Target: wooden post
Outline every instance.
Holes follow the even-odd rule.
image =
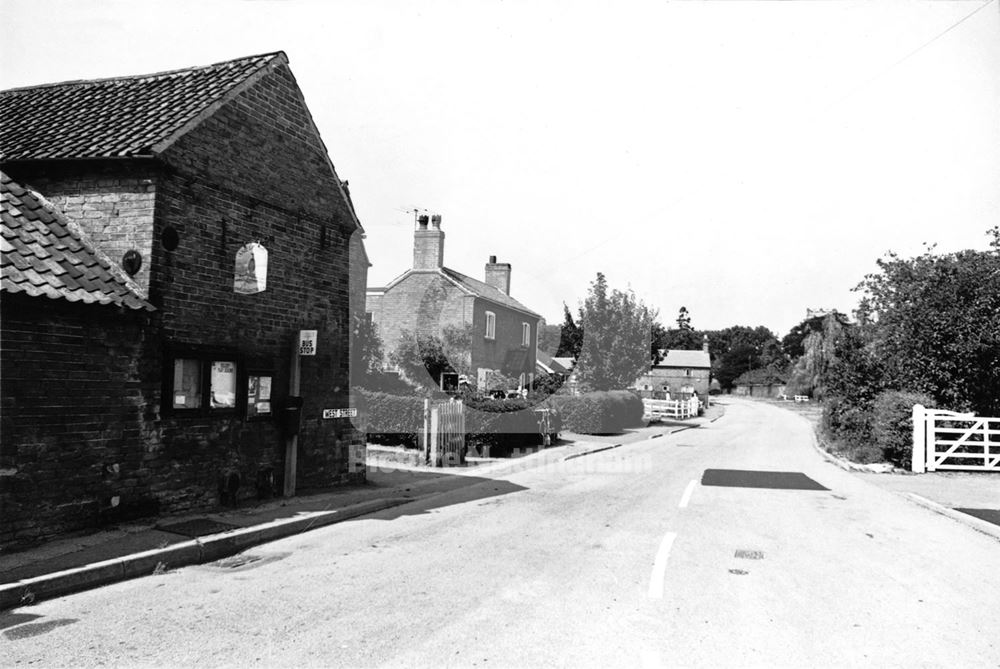
[[[284,484],[283,493],[285,497],[291,497],[295,495],[296,489],[297,456],[298,437],[297,433],[286,438]],[[292,342],[291,364],[289,382],[289,395],[295,397],[300,395],[300,358],[297,337]],[[301,413],[299,419],[301,420]]]
[[[925,419],[924,414],[924,406],[917,404],[913,406],[912,415],[912,426],[913,424],[912,441],[911,468],[914,473],[925,473],[925,468],[926,451],[925,436],[926,434],[924,424]]]
[[[424,398],[423,422],[419,445],[424,454],[425,464],[430,464],[431,460],[429,433],[430,425],[430,412],[429,399]]]

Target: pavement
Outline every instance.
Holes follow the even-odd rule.
[[[332,524],[342,522],[516,472],[611,449],[627,443],[654,438],[717,420],[723,414],[720,406],[704,418],[658,423],[617,435],[597,436],[565,433],[556,445],[518,458],[502,459],[473,459],[469,466],[444,469],[368,462],[365,484],[341,487],[333,491],[269,500],[254,505],[193,514],[165,516],[124,524],[103,530],[55,540],[29,549],[0,554],[0,611],[135,577],[144,576],[183,566],[213,562],[241,552],[249,547]]]
[[[526,469],[585,456],[713,422],[722,416],[722,407],[715,407],[704,418],[654,424],[622,435],[599,436],[565,434],[557,445],[516,459],[478,460],[472,466],[443,469],[369,463],[366,484],[315,494],[266,501],[256,505],[193,515],[163,517],[53,541],[27,550],[0,554],[0,611],[126,579],[153,574],[183,566],[217,561],[262,543],[391,508]],[[854,472],[865,481],[906,497],[914,502],[1000,539],[1000,474],[935,473],[921,474]],[[987,513],[984,519],[954,509],[997,511],[996,525]],[[822,455],[846,469],[852,467],[821,450]]]

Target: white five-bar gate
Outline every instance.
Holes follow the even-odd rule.
[[[913,407],[913,445],[912,470],[919,473],[940,470],[956,470],[1000,472],[1000,418],[989,418],[947,411],[928,409],[918,404]]]
[[[644,420],[651,420],[667,418],[678,419],[684,419],[698,415],[698,405],[699,401],[696,396],[686,400],[659,400],[647,398],[643,398],[644,414]]]

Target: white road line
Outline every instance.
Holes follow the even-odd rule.
[[[683,494],[679,504],[679,508],[683,508],[687,507],[697,482],[696,480],[691,480],[687,486]]]
[[[656,555],[651,575],[648,593],[649,597],[655,599],[662,599],[663,595],[665,573],[669,555],[673,542],[676,537],[676,533],[667,532],[662,540]]]

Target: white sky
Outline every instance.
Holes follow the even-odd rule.
[[[284,50],[341,177],[349,180],[371,256],[370,285],[382,285],[410,266],[414,206],[443,214],[446,265],[480,279],[489,254],[512,264],[512,294],[555,324],[561,322],[563,301],[575,310],[596,272],[603,271],[612,287],[630,287],[671,326],[681,305],[688,306],[695,328],[767,325],[781,337],[813,307],[854,308],[854,287],[886,251],[919,254],[923,242],[937,242],[940,251],[986,247],[985,231],[1000,221],[1000,0],[913,2],[618,2],[533,0],[148,2],[0,0],[0,88],[66,80],[155,72]]]

